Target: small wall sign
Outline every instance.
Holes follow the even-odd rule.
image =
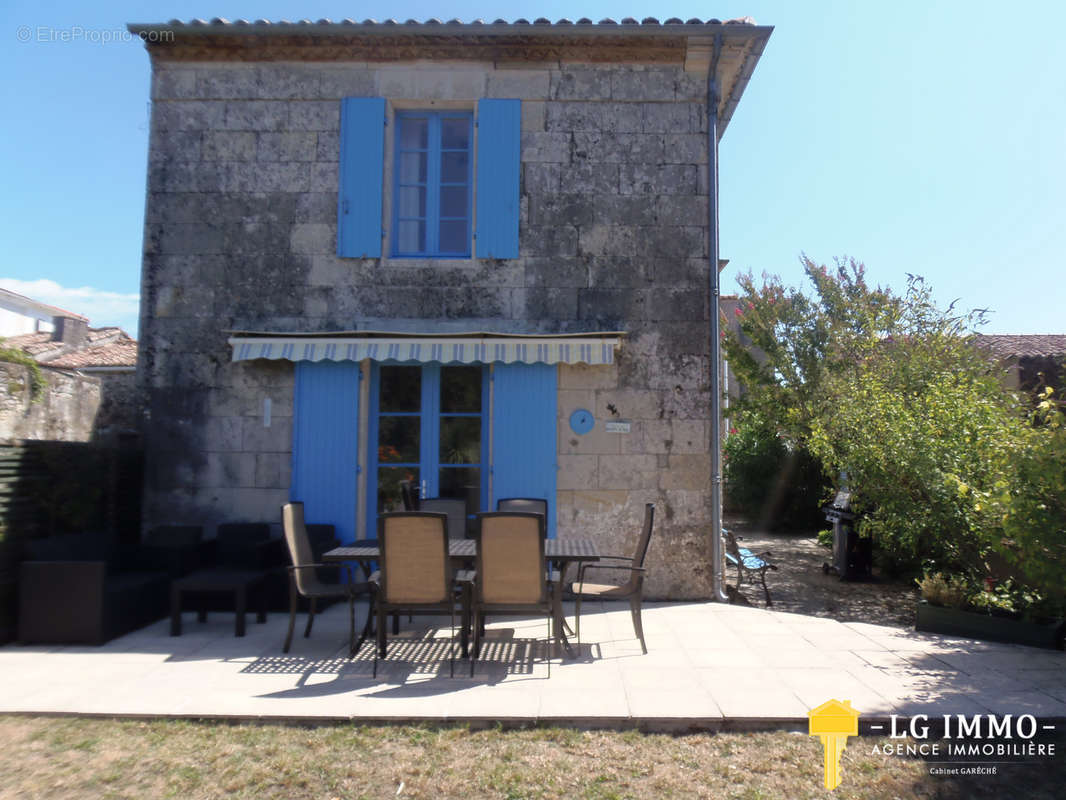
[[[605,429],[607,433],[622,434],[631,434],[631,421],[607,421],[605,424]]]

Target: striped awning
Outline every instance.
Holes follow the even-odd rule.
[[[330,334],[286,334],[235,332],[228,340],[233,349],[232,362],[260,359],[299,361],[360,361],[367,359],[378,361],[464,363],[556,363],[602,365],[614,363],[614,352],[624,334],[616,332],[552,335],[519,335],[480,333],[458,334],[403,334],[362,332]]]

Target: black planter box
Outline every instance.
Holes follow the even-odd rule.
[[[915,629],[919,631],[1053,649],[1062,649],[1064,622],[1044,624],[937,606],[920,600],[918,607]]]

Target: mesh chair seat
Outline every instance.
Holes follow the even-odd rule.
[[[631,589],[626,585],[603,584],[583,582],[585,583],[574,582],[572,590],[575,593],[579,593],[587,597],[595,596],[606,597],[614,597],[624,598],[629,596]]]
[[[346,598],[350,593],[349,584],[333,583],[328,583],[320,580],[315,576],[310,577],[304,576],[300,590],[301,596],[308,598],[314,597],[323,598]],[[315,565],[316,568],[320,565]]]

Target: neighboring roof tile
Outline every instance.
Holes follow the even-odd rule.
[[[67,369],[74,369],[94,367],[135,367],[137,359],[137,341],[126,338],[125,340],[99,345],[91,345],[83,349],[68,353],[46,362],[45,366]]]
[[[52,334],[48,332],[36,332],[7,337],[3,341],[4,346],[20,349],[29,354],[35,356],[55,349],[57,345],[52,338]]]
[[[86,341],[79,349],[71,350],[70,346],[53,340],[52,333],[46,332],[23,334],[3,339],[4,346],[20,349],[32,356],[43,366],[70,369],[93,367],[135,367],[137,355],[137,342],[118,327],[88,328]]]
[[[979,344],[986,347],[995,355],[1002,358],[1019,357],[1061,357],[1066,356],[1066,334],[1020,335],[994,334],[980,334],[976,337]]]

